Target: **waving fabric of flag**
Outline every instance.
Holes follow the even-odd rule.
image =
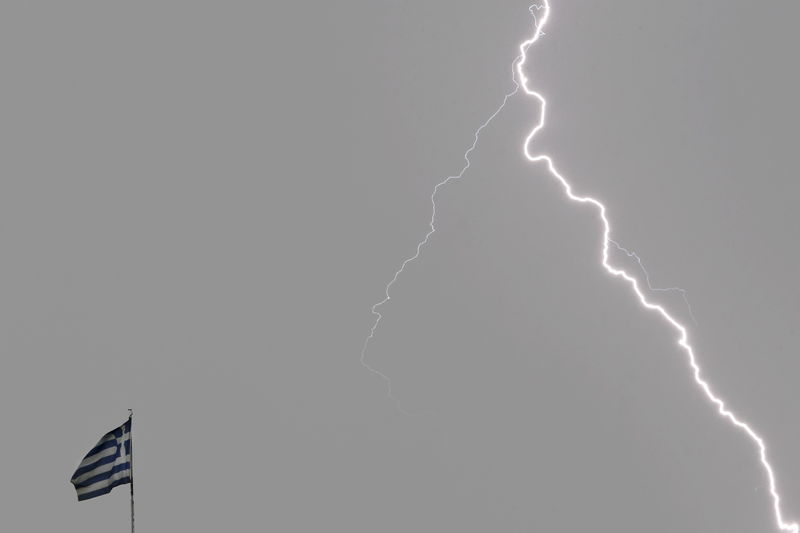
[[[84,458],[71,478],[71,482],[75,487],[79,501],[85,500],[109,493],[115,486],[131,483],[131,418],[124,424],[105,434]]]

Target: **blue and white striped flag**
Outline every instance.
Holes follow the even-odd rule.
[[[71,478],[71,482],[75,487],[79,501],[85,500],[109,493],[115,486],[131,483],[131,419],[128,419],[124,424],[105,434],[84,458]]]

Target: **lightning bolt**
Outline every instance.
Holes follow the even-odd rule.
[[[539,120],[525,139],[522,150],[524,157],[532,163],[543,163],[552,178],[561,185],[566,196],[572,202],[589,205],[598,211],[603,227],[600,264],[609,275],[626,281],[642,307],[659,315],[677,334],[677,344],[686,355],[693,379],[709,401],[716,406],[718,414],[747,436],[757,448],[760,463],[767,478],[775,522],[780,530],[792,533],[800,533],[800,523],[785,521],[781,507],[781,497],[777,489],[774,471],[767,457],[767,449],[764,439],[747,424],[732,412],[704,378],[693,348],[689,341],[687,328],[675,318],[662,306],[654,303],[647,299],[637,278],[610,263],[609,249],[613,245],[636,260],[644,271],[649,289],[649,277],[637,255],[624,249],[611,239],[611,227],[608,219],[606,206],[594,197],[575,195],[572,185],[557,169],[551,157],[545,154],[534,154],[530,147],[535,136],[545,127],[547,102],[543,95],[529,86],[525,70],[529,49],[544,35],[543,30],[549,20],[551,11],[549,0],[544,0],[539,4],[530,5],[529,10],[534,19],[534,34],[519,45],[519,53],[513,62],[512,77],[515,88],[504,97],[501,104],[475,132],[473,143],[464,154],[465,164],[459,174],[448,177],[436,185],[431,196],[432,214],[429,224],[429,230],[424,239],[418,243],[415,254],[403,261],[385,290],[385,298],[371,307],[375,319],[361,350],[361,364],[386,382],[388,396],[397,402],[392,395],[390,378],[366,363],[367,348],[382,318],[378,309],[390,300],[390,291],[408,264],[419,258],[421,251],[435,232],[436,196],[439,190],[452,180],[461,179],[470,166],[470,155],[477,145],[480,134],[503,109],[510,98],[521,90],[524,94],[537,100],[540,108]]]

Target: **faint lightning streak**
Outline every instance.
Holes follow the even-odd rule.
[[[474,133],[472,143],[463,155],[465,163],[458,174],[448,177],[436,184],[430,197],[432,212],[429,224],[429,230],[423,239],[418,243],[414,254],[403,261],[401,265],[385,288],[385,298],[372,306],[371,313],[375,318],[369,333],[362,346],[360,361],[365,368],[385,381],[387,388],[387,396],[392,399],[398,410],[404,414],[410,414],[401,407],[398,400],[393,396],[391,379],[387,375],[373,367],[366,362],[366,355],[369,343],[374,337],[377,328],[382,318],[382,314],[377,310],[391,299],[390,293],[392,286],[396,283],[408,264],[416,260],[420,257],[422,249],[428,242],[430,238],[436,231],[435,223],[436,219],[436,196],[439,190],[451,181],[461,179],[471,165],[470,155],[476,149],[481,133],[505,107],[509,99],[517,93],[520,87],[514,75],[516,65],[521,60],[522,56],[518,55],[512,64],[512,78],[515,86],[513,90],[505,95],[501,103],[495,110],[478,128]]]
[[[622,269],[617,268],[609,263],[609,249],[611,228],[606,213],[606,206],[598,200],[588,196],[579,196],[573,193],[572,185],[557,171],[550,156],[543,154],[533,155],[529,149],[532,139],[545,126],[546,100],[540,93],[528,87],[528,80],[524,73],[524,66],[527,60],[527,50],[541,37],[541,30],[546,24],[550,15],[549,0],[543,0],[542,4],[531,7],[543,11],[541,19],[536,22],[533,36],[519,45],[520,54],[516,63],[517,79],[524,93],[535,98],[540,103],[540,116],[539,121],[526,138],[523,147],[524,156],[531,162],[544,162],[549,172],[562,186],[566,195],[571,201],[592,205],[598,210],[603,226],[603,236],[601,264],[610,275],[624,279],[630,285],[642,306],[661,315],[679,334],[677,344],[685,351],[696,383],[712,403],[716,405],[720,415],[728,420],[737,428],[747,434],[756,445],[759,451],[760,462],[767,476],[775,519],[780,530],[795,533],[800,532],[800,523],[784,521],[780,505],[781,499],[776,487],[776,482],[772,467],[768,461],[765,442],[749,425],[738,418],[726,406],[722,399],[715,395],[707,381],[703,378],[692,347],[689,342],[687,329],[667,312],[665,307],[649,302],[641,289],[638,280]]]
[[[697,324],[697,321],[695,317],[685,289],[678,287],[659,288],[652,285],[649,273],[645,267],[640,257],[634,252],[628,250],[612,239],[608,241],[618,249],[629,257],[634,259],[638,264],[645,277],[645,281],[650,291],[655,292],[677,292],[681,294],[683,300],[694,323]]]

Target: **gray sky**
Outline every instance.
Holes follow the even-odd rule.
[[[719,417],[694,385],[671,331],[654,314],[641,312],[626,285],[605,276],[598,263],[600,228],[595,213],[566,202],[556,183],[521,157],[521,141],[539,116],[535,101],[517,96],[484,132],[468,175],[441,192],[437,234],[399,280],[368,355],[369,363],[389,375],[404,410],[434,412],[435,416],[403,417],[386,395],[385,384],[359,364],[359,351],[386,282],[426,232],[433,184],[458,171],[473,133],[512,87],[510,71],[517,44],[532,31],[526,3],[381,1],[327,3],[6,3],[0,8],[3,78],[0,201],[2,370],[0,380],[2,525],[15,532],[128,530],[127,489],[78,505],[68,478],[91,445],[135,408],[137,523],[140,530],[227,531],[468,532],[746,532],[775,530],[765,480],[752,444]],[[554,0],[547,33],[531,52],[528,75],[549,100],[549,123],[537,141],[579,189],[607,203],[615,239],[643,257],[655,285],[685,287],[698,321],[689,328],[700,362],[715,389],[766,438],[788,519],[800,519],[800,397],[794,389],[800,331],[796,140],[800,6],[792,2],[690,2]],[[659,297],[680,318],[692,323],[679,294]]]

